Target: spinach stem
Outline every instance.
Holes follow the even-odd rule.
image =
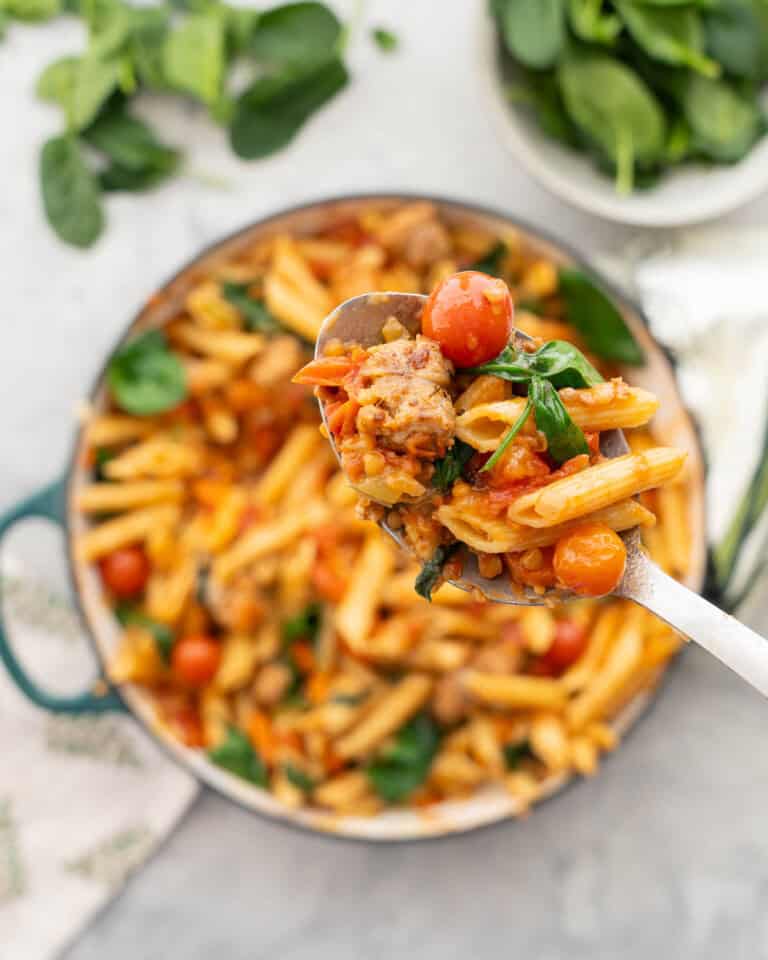
[[[532,407],[532,401],[529,394],[524,408],[519,418],[505,435],[494,453],[482,468],[480,472],[488,471],[492,469],[504,453],[509,445],[522,428],[531,413]]]

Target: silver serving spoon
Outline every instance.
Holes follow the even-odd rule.
[[[666,574],[651,560],[642,548],[639,529],[635,528],[622,534],[627,550],[625,573],[613,595],[632,600],[658,616],[687,638],[697,642],[768,697],[768,641]],[[324,320],[316,342],[315,358],[323,357],[327,343],[333,339],[372,347],[382,342],[382,326],[392,316],[414,335],[421,331],[421,314],[427,298],[423,295],[396,293],[372,293],[351,298],[342,304]],[[459,588],[478,592],[491,601],[521,605],[539,605],[573,599],[573,594],[554,588],[542,594],[513,587],[506,577],[487,579],[480,574],[474,554],[464,547],[462,576],[459,581],[449,581]],[[629,449],[622,431],[612,430],[601,433],[601,453],[612,458],[628,453]],[[378,524],[401,548],[410,551],[401,534],[382,519]],[[515,330],[517,340],[531,340],[526,334]],[[327,431],[335,455],[340,459],[332,435]],[[320,402],[321,415],[327,428],[324,408]]]

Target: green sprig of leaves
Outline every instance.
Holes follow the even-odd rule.
[[[528,398],[522,414],[508,432],[484,469],[490,469],[498,460],[533,410],[537,428],[546,436],[549,455],[559,464],[589,450],[583,432],[571,419],[556,390],[566,387],[589,387],[604,381],[602,376],[575,346],[564,341],[550,341],[531,354],[508,345],[495,360],[467,371],[476,375],[489,374],[514,383],[527,384]]]
[[[105,225],[101,193],[111,191],[144,191],[155,187],[180,172],[181,152],[160,142],[148,124],[129,111],[134,96],[151,92],[189,97],[207,108],[213,120],[228,127],[232,149],[245,160],[265,157],[287,145],[312,115],[340,91],[350,79],[341,56],[343,27],[331,10],[320,1],[286,3],[261,13],[255,10],[232,7],[222,0],[181,0],[168,5],[134,7],[125,0],[63,0],[33,0],[0,0],[0,17],[29,22],[45,20],[64,12],[84,18],[89,38],[83,54],[58,59],[44,70],[37,84],[38,96],[62,110],[65,132],[44,144],[40,162],[40,179],[44,210],[51,226],[62,241],[83,248],[95,243]],[[255,79],[245,90],[236,90],[232,67],[243,61]],[[262,313],[254,328],[262,329],[267,321]]]

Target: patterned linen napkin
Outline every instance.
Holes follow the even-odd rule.
[[[50,714],[29,704],[0,666],[0,956],[5,960],[51,960],[68,944],[174,827],[198,791],[195,780],[167,758],[129,716],[112,714],[70,716]],[[64,590],[40,579],[40,562],[23,561],[18,551],[3,547],[4,610],[16,648],[30,672],[45,688],[70,695],[84,690],[93,674],[93,655]]]

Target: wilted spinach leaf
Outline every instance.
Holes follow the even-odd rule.
[[[230,131],[230,142],[235,152],[243,158],[254,159],[266,156],[282,148],[294,138],[307,119],[341,90],[348,82],[348,74],[342,60],[336,59],[315,69],[295,75],[289,72],[260,78],[238,98]]]
[[[285,763],[282,768],[286,777],[292,784],[305,793],[311,792],[315,786],[315,781],[304,771],[293,764]]]
[[[267,769],[247,738],[240,730],[232,727],[228,731],[226,739],[217,746],[208,750],[208,756],[215,764],[244,779],[263,787],[267,786],[268,782]]]
[[[431,594],[442,578],[444,565],[448,560],[459,548],[459,544],[455,543],[446,546],[441,545],[436,548],[430,558],[424,562],[414,584],[414,591],[431,602]]]
[[[376,793],[387,803],[397,803],[406,799],[426,778],[440,742],[439,728],[428,714],[419,714],[402,727],[396,735],[393,743],[382,748],[378,755],[366,766],[366,773]]]
[[[533,756],[529,743],[526,739],[522,741],[510,742],[504,745],[503,752],[506,766],[508,770],[513,770],[517,768],[523,760]]]
[[[469,266],[467,269],[478,271],[492,276],[503,277],[502,269],[502,265],[508,253],[508,248],[504,242],[499,241],[479,260]]]
[[[130,604],[120,604],[115,609],[115,615],[120,623],[124,626],[135,625],[145,628],[151,633],[158,651],[164,663],[169,665],[175,640],[174,634],[170,627],[151,618]]]
[[[589,453],[589,449],[582,431],[572,420],[552,383],[539,376],[532,378],[529,388],[529,395],[533,408],[537,429],[544,433],[547,440],[547,452],[558,463],[563,463],[576,456]]]
[[[456,438],[452,447],[447,451],[446,456],[436,461],[434,465],[435,469],[432,479],[432,486],[443,492],[448,491],[456,480],[460,477],[464,468],[474,454],[474,448]]]
[[[168,349],[164,334],[158,330],[152,330],[140,335],[118,350],[111,360],[107,372],[107,382],[119,407],[129,413],[140,416],[157,414],[172,409],[186,397],[186,378],[184,368],[178,356]]]
[[[567,319],[579,332],[590,351],[602,358],[630,365],[642,365],[645,361],[643,352],[631,333],[620,311],[605,293],[585,274],[575,268],[561,268],[559,272],[559,288],[567,309]]]
[[[282,636],[284,645],[289,645],[301,638],[312,643],[316,637],[322,622],[322,607],[316,603],[311,603],[294,617],[282,623]]]
[[[100,235],[104,224],[99,187],[96,179],[85,163],[80,143],[74,136],[66,135],[49,139],[43,146],[40,159],[40,181],[44,207],[47,219],[59,237],[67,243],[80,247],[90,246]]]
[[[268,309],[264,301],[253,297],[249,294],[249,290],[252,285],[248,283],[238,283],[230,281],[225,281],[220,284],[223,297],[235,307],[243,316],[247,329],[251,331],[271,334],[281,329],[281,325]]]

